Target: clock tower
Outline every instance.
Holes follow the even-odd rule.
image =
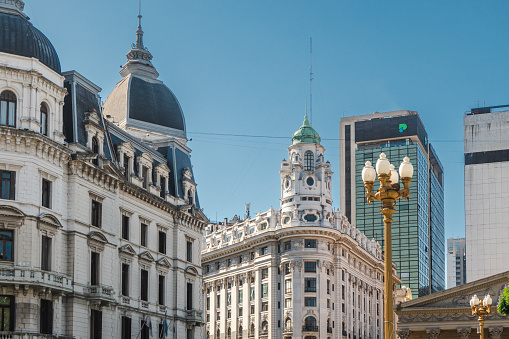
[[[321,139],[319,135],[310,125],[306,114],[302,126],[292,135],[292,145],[288,147],[289,160],[283,160],[281,166],[281,199],[282,227],[301,226],[322,226],[331,227],[334,221],[331,194],[331,164],[324,160],[324,148],[320,143]]]

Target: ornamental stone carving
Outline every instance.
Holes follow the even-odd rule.
[[[427,329],[426,332],[428,334],[428,338],[431,339],[438,339],[440,334],[440,329]]]
[[[461,329],[457,329],[458,334],[460,338],[461,339],[469,339],[470,337],[471,332],[471,328],[459,328]]]
[[[401,330],[397,330],[396,333],[399,339],[408,339],[410,332],[408,329],[399,329]]]
[[[499,339],[502,337],[503,327],[494,327],[492,328],[488,328],[489,332],[489,337],[495,339]]]

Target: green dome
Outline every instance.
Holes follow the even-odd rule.
[[[300,143],[311,143],[320,144],[321,139],[318,133],[310,126],[307,115],[306,114],[303,124],[298,131],[295,132],[292,136],[292,145],[294,145]]]

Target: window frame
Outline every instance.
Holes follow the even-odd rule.
[[[16,178],[16,172],[12,171],[0,170],[0,198],[6,200],[15,200]],[[4,174],[8,174],[10,178],[4,178]]]
[[[309,150],[305,152],[304,157],[304,170],[307,171],[312,171],[314,166],[314,153],[311,151]]]
[[[43,102],[42,102],[40,106],[40,133],[43,135],[48,136],[49,130],[49,108],[47,104]]]
[[[42,186],[41,188],[42,192],[42,196],[41,205],[46,208],[51,209],[52,207],[52,181],[44,178],[42,180]]]
[[[14,261],[14,244],[15,246],[14,237],[14,232],[13,230],[5,229],[0,229],[0,261]],[[8,243],[10,243],[10,258],[12,259],[5,259],[3,258],[7,255],[4,254],[8,252]],[[3,233],[11,233],[10,237]]]
[[[158,233],[158,252],[164,254],[166,254],[166,250],[167,236],[166,232],[159,230]]]
[[[98,228],[102,228],[102,202],[92,197],[91,202],[91,225]]]
[[[121,215],[121,238],[125,240],[129,241],[130,231],[130,217],[127,215],[123,213]]]
[[[5,90],[0,93],[0,126],[16,127],[17,113],[17,96],[13,91],[9,90]],[[11,123],[11,113],[10,115],[11,104],[15,105],[14,106],[14,110],[12,118],[13,121]],[[5,119],[6,123],[4,124],[1,123],[3,114],[5,114]],[[5,107],[5,111],[6,112],[2,111],[2,107]],[[12,95],[12,97],[8,96]],[[5,102],[5,106],[4,105]]]

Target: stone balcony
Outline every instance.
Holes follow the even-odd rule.
[[[100,303],[104,305],[108,305],[116,302],[113,287],[104,285],[94,285],[92,286],[88,286],[84,288],[84,293],[88,298]]]
[[[18,332],[0,332],[0,339],[74,339],[74,337],[68,336],[59,335],[45,334],[38,333]]]
[[[194,309],[192,310],[187,310],[186,313],[186,322],[190,325],[192,325],[194,323],[195,326],[201,326],[199,325],[203,324],[203,312],[200,310]]]
[[[1,266],[0,268],[0,284],[5,285],[13,285],[16,290],[22,288],[25,295],[29,287],[33,288],[49,289],[56,292],[73,292],[72,278],[64,274],[51,271],[46,271],[36,268],[21,266]]]

